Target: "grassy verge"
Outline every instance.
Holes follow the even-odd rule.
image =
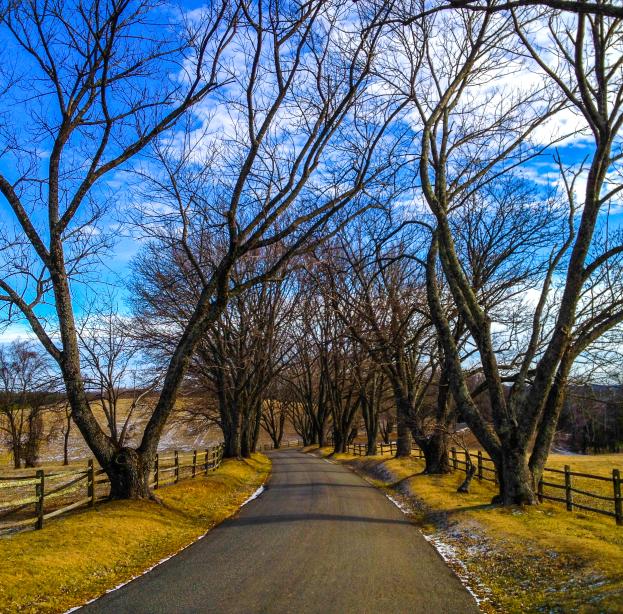
[[[435,543],[456,570],[482,599],[482,610],[494,612],[623,612],[623,528],[617,527],[612,519],[588,513],[569,513],[560,506],[545,504],[531,508],[502,508],[489,505],[495,487],[491,483],[473,481],[470,494],[460,496],[455,490],[465,476],[459,472],[444,476],[422,476],[423,463],[415,459],[363,458],[337,454],[333,460],[347,464],[409,508],[412,517],[429,539]],[[321,450],[326,456],[331,450]]]
[[[235,512],[248,496],[264,483],[270,471],[270,460],[257,453],[252,459],[241,461],[226,460],[215,473],[183,482],[157,491],[162,504],[146,501],[112,502],[99,505],[97,509],[80,512],[49,523],[43,530],[18,534],[0,540],[0,612],[61,612],[95,597],[140,573],[165,557],[174,553]]]

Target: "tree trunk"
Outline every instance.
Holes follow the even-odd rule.
[[[333,434],[334,438],[333,446],[334,446],[333,454],[344,453],[346,449],[346,443],[345,438],[341,432],[338,428],[334,428]]]
[[[495,463],[499,482],[499,494],[493,498],[493,503],[500,503],[504,505],[532,505],[538,503],[532,484],[532,475],[528,466],[527,454],[525,450],[521,451],[516,446],[504,445],[501,451],[500,459]]]
[[[409,427],[410,409],[407,399],[401,399],[397,404],[397,444],[396,457],[407,457],[411,455],[411,441],[412,443],[411,432]]]
[[[449,401],[449,392],[447,372],[445,368],[442,368],[438,384],[435,422],[436,420],[436,427],[431,437],[427,439],[425,445],[421,446],[425,457],[425,468],[424,473],[433,475],[438,474],[445,474],[451,472],[451,468],[448,450],[448,433],[455,423],[456,417],[455,412]]]
[[[326,445],[326,439],[325,432],[323,427],[320,428],[315,431],[314,436],[314,443],[317,443],[320,448],[325,447]]]
[[[63,461],[63,465],[69,465],[68,454],[68,449],[69,441],[71,426],[71,415],[67,415],[66,429],[64,433]]]
[[[241,417],[239,409],[235,402],[229,402],[224,395],[219,400],[219,409],[221,428],[223,433],[224,445],[223,456],[226,458],[239,458],[241,455]]]
[[[458,493],[467,494],[469,493],[469,489],[473,478],[476,472],[477,468],[471,463],[466,468],[466,476],[464,480],[457,490]]]
[[[24,455],[25,467],[30,468],[34,468],[37,464],[39,457],[39,450],[42,438],[43,438],[43,420],[40,412],[36,411],[34,415],[30,414],[28,421],[28,433],[26,442],[24,448]]]
[[[366,455],[373,456],[377,454],[377,441],[376,433],[372,431],[367,431],[367,444]]]
[[[379,419],[378,408],[376,403],[376,399],[369,400],[364,398],[362,401],[362,411],[366,433],[367,444],[366,455],[375,455],[376,453],[378,432],[379,428]]]
[[[255,428],[255,414],[256,412],[255,407],[247,407],[246,405],[241,413],[243,414],[242,419],[240,443],[240,452],[242,458],[250,458],[253,448]]]
[[[450,473],[452,469],[450,463],[448,452],[448,435],[444,431],[438,430],[427,440],[422,442],[418,442],[424,454],[425,462],[425,466],[424,473],[433,475]]]
[[[229,415],[226,420],[222,420],[222,428],[224,440],[224,447],[223,456],[226,458],[239,458],[241,455],[241,432],[238,412],[236,411],[236,415]]]
[[[251,458],[252,442],[252,435],[249,428],[248,422],[243,429],[241,434],[240,441],[240,456],[243,458]]]
[[[20,448],[19,443],[15,442],[12,447],[13,449],[13,458],[14,468],[16,469],[20,469],[21,467],[21,452]]]
[[[255,412],[253,424],[253,428],[251,444],[251,452],[255,452],[259,441],[261,424],[262,402],[263,401],[259,401],[255,410]]]
[[[139,454],[136,450],[129,448],[121,448],[114,457],[112,463],[103,468],[111,481],[110,499],[132,499],[151,498],[149,483],[150,472],[153,465],[153,459]]]
[[[561,362],[555,379],[547,398],[529,462],[533,483],[533,489],[536,489],[542,475],[544,467],[550,452],[551,445],[553,441],[561,412],[563,407],[568,375],[573,362],[569,354],[566,354]]]
[[[390,437],[392,432],[394,428],[394,422],[392,417],[386,419],[385,423],[381,426],[381,436],[384,444],[389,445],[390,441]]]

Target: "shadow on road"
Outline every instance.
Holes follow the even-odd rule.
[[[406,519],[387,519],[363,516],[331,514],[320,514],[308,513],[306,514],[280,514],[265,516],[237,517],[231,521],[231,525],[236,527],[254,525],[281,523],[304,522],[322,521],[329,522],[356,522],[372,524],[411,525],[412,523]],[[226,528],[227,523],[224,523],[221,528]]]

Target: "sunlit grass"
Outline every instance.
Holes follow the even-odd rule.
[[[494,483],[474,479],[469,494],[461,495],[455,491],[465,476],[460,471],[441,476],[422,475],[424,463],[416,458],[398,459],[383,457],[362,458],[349,455],[333,455],[333,461],[346,463],[367,476],[374,485],[412,497],[415,520],[425,533],[435,534],[452,545],[472,576],[482,583],[497,612],[623,612],[623,527],[617,527],[612,518],[581,512],[567,512],[564,506],[546,503],[538,506],[505,508],[489,505],[493,496],[497,491]],[[601,457],[556,456],[547,463],[555,468],[570,464],[573,470],[608,476],[621,459],[622,455],[608,455]],[[326,456],[332,451],[327,448],[319,452]]]
[[[83,511],[48,523],[42,530],[27,532],[4,538],[0,541],[0,612],[61,612],[95,597],[140,573],[165,557],[177,551],[235,512],[244,500],[264,482],[270,470],[270,460],[257,453],[252,459],[242,461],[226,460],[216,472],[206,477],[202,476],[156,491],[163,504],[150,501],[118,501],[99,505],[96,510]]]

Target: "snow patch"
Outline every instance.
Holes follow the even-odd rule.
[[[557,454],[569,456],[580,456],[582,455],[578,453],[570,450],[570,449],[560,446],[552,446],[551,452]]]
[[[405,505],[399,501],[388,494],[386,494],[386,497],[399,509],[405,514],[407,515],[410,513],[410,509]]]
[[[482,597],[481,594],[490,592],[489,589],[471,577],[464,562],[460,558],[455,548],[450,544],[444,541],[437,535],[431,535],[423,534],[424,538],[434,547],[446,563],[451,567],[468,591],[479,605],[490,600],[488,597]],[[470,584],[475,583],[478,588],[478,594]]]
[[[455,548],[443,540],[437,535],[429,535],[422,533],[423,537],[434,547],[443,559],[454,572],[465,587],[475,600],[478,605],[485,602],[489,601],[489,597],[482,597],[481,594],[490,592],[488,588],[476,581],[470,575],[465,564],[460,558]],[[385,496],[399,509],[406,515],[410,515],[411,511],[405,504],[388,494]],[[470,584],[476,584],[478,588],[478,593],[474,590]]]
[[[263,493],[265,489],[264,486],[260,486],[256,491],[241,504],[241,507],[247,504],[253,500],[257,498]]]

